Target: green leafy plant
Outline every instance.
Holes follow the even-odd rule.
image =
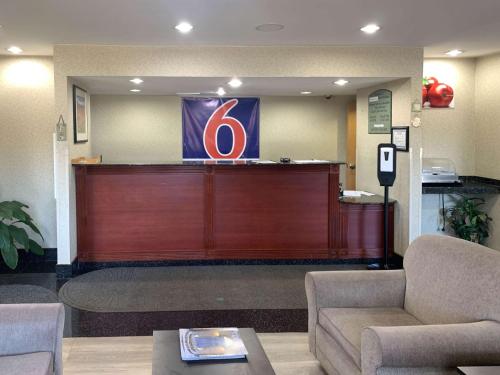
[[[25,229],[19,226],[20,224],[28,227],[39,236],[43,240],[41,233],[34,223],[30,215],[25,210],[28,206],[17,201],[4,201],[0,203],[0,249],[2,257],[7,266],[12,269],[16,269],[18,262],[18,250],[23,249],[27,252],[29,251],[37,255],[44,255],[43,249],[35,240],[30,239]]]
[[[483,244],[485,240],[489,235],[489,222],[493,220],[483,211],[479,207],[485,203],[484,198],[460,196],[462,197],[456,200],[455,201],[455,205],[447,210],[447,217],[450,226],[458,237],[466,240]]]

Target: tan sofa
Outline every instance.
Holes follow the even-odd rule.
[[[456,367],[463,365],[500,365],[500,252],[476,244],[445,236],[421,236],[410,245],[404,257],[404,270],[378,271],[347,271],[311,272],[306,275],[306,288],[309,318],[309,347],[329,375],[360,375],[457,374]]]

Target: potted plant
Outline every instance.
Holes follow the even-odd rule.
[[[486,202],[483,198],[462,196],[456,201],[455,205],[447,210],[448,223],[458,237],[473,242],[483,244],[485,240],[489,235],[489,222],[493,220],[488,214],[478,208]]]
[[[30,215],[25,210],[28,206],[17,201],[4,201],[0,203],[0,251],[5,264],[12,269],[16,269],[18,262],[18,250],[23,249],[27,252],[29,251],[37,255],[44,255],[43,248],[36,242],[30,238],[25,230],[20,225],[28,226],[33,232],[37,234],[43,239],[40,231],[34,223]]]

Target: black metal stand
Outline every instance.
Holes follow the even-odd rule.
[[[389,195],[389,186],[384,186],[384,254],[383,263],[376,263],[368,265],[368,270],[383,270],[396,269],[397,267],[392,264],[389,264],[389,255],[388,251],[389,241],[389,201],[388,203]]]

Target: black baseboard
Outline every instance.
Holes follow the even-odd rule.
[[[283,260],[255,259],[247,260],[183,260],[149,261],[125,261],[103,262],[80,262],[76,259],[71,265],[57,265],[56,272],[58,278],[70,278],[79,274],[83,274],[89,272],[108,268],[127,267],[158,267],[181,266],[196,266],[219,265],[333,265],[364,264],[368,265],[376,262],[380,262],[381,258],[373,258],[369,259],[348,259],[344,260],[338,259],[319,259]],[[390,261],[398,266],[402,267],[402,256],[396,255]]]
[[[397,267],[402,269],[403,267],[403,256],[402,256],[398,254],[394,254],[391,258],[391,262],[390,263],[395,265]]]
[[[79,273],[78,268],[79,264],[77,258],[75,258],[72,262],[72,263],[68,265],[62,264],[57,264],[55,268],[55,271],[57,279],[68,279],[78,275]]]
[[[0,274],[27,273],[54,273],[57,262],[57,248],[44,248],[44,255],[40,256],[23,250],[19,250],[19,259],[17,268],[14,271],[6,266],[2,259],[0,259]]]
[[[106,268],[127,267],[154,267],[177,266],[229,265],[331,265],[354,264],[370,264],[381,261],[381,258],[363,259],[349,259],[345,260],[335,259],[321,259],[277,260],[262,259],[240,260],[181,260],[159,261],[137,261],[115,262],[79,262],[77,258],[70,265],[63,265],[57,264],[57,248],[46,248],[43,256],[39,256],[21,251],[19,253],[19,261],[18,266],[15,270],[11,270],[0,260],[0,274],[31,273],[56,273],[58,279],[67,279],[85,273]],[[401,268],[403,263],[403,257],[395,253],[391,260],[392,263]]]

